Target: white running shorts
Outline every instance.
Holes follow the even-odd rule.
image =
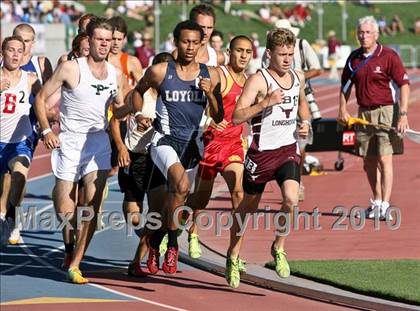
[[[60,144],[60,148],[53,150],[51,157],[52,170],[55,176],[60,179],[68,181],[77,182],[84,176],[94,171],[111,169],[111,150],[109,136],[105,131],[93,132],[95,133],[82,134],[67,132],[62,132],[59,134]]]

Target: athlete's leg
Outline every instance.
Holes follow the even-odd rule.
[[[239,206],[235,211],[233,215],[233,224],[230,231],[230,244],[227,252],[228,256],[235,258],[239,256],[240,251],[245,231],[245,228],[242,227],[246,225],[246,219],[247,215],[251,215],[257,211],[259,202],[260,202],[263,193],[249,194],[244,191],[244,197]],[[238,219],[240,219],[240,223],[239,223]]]
[[[169,202],[168,217],[168,229],[169,235],[168,246],[178,247],[177,246],[176,232],[178,228],[175,221],[175,212],[176,208],[183,205],[188,194],[189,190],[189,181],[188,176],[184,168],[180,162],[177,162],[170,166],[167,176],[168,176],[169,197],[168,198]],[[179,223],[181,221],[182,213],[178,213],[177,217]],[[171,236],[171,233],[175,235]]]
[[[242,185],[243,172],[244,168],[242,163],[232,163],[227,166],[222,173],[222,175],[226,182],[228,186],[231,195],[232,207],[233,211],[237,209],[244,196]]]
[[[276,237],[274,243],[274,248],[284,250],[286,235],[285,235],[292,226],[294,207],[296,207],[298,203],[298,196],[299,184],[296,180],[292,180],[288,179],[290,180],[285,180],[281,186],[282,195],[283,199],[280,211],[284,213],[288,219],[284,217],[279,218],[279,229],[276,233]]]
[[[10,173],[6,173],[2,175],[1,174],[0,181],[0,191],[1,195],[0,200],[0,210],[1,214],[5,216],[7,209],[6,209],[10,188],[11,177]]]
[[[196,178],[194,193],[188,196],[187,203],[186,201],[186,206],[190,207],[193,211],[192,225],[189,229],[189,233],[198,234],[198,229],[196,225],[196,220],[200,213],[207,205],[211,196],[212,191],[214,182],[214,179],[204,179],[197,175]]]
[[[71,261],[73,257],[74,245],[74,235],[76,228],[76,216],[75,211],[77,199],[77,183],[56,178],[56,183],[54,188],[52,197],[54,206],[60,223],[64,218],[69,219],[70,227],[68,224],[64,227],[62,232],[63,236],[63,240],[65,248],[65,256],[63,261],[62,268],[66,270],[69,268]]]
[[[104,188],[109,171],[110,170],[101,170],[95,171],[89,173],[82,178],[85,186],[85,192],[86,202],[89,207],[93,208],[93,216],[92,220],[86,220],[80,221],[80,227],[78,230],[76,246],[72,263],[70,264],[70,268],[78,268],[92,238],[96,228],[97,216],[102,201]],[[80,216],[88,216],[89,212],[86,214]]]

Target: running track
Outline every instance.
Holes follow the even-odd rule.
[[[224,279],[181,264],[180,272],[173,276],[166,276],[160,273],[156,276],[139,279],[126,276],[126,268],[137,244],[137,236],[127,237],[125,229],[117,230],[103,230],[97,232],[83,262],[82,268],[91,280],[91,284],[82,287],[64,282],[64,273],[58,269],[62,258],[61,234],[55,231],[25,232],[23,236],[25,244],[21,246],[9,246],[1,249],[1,310],[49,310],[77,308],[83,310],[100,308],[104,310],[129,310],[141,308],[148,310],[196,310],[230,309],[234,310],[275,309],[300,310],[312,309],[337,310],[345,308],[242,284],[236,291],[229,288]],[[407,142],[405,155],[396,159],[395,180],[393,203],[402,209],[403,220],[400,229],[394,231],[383,229],[375,232],[370,222],[362,231],[300,230],[292,233],[288,243],[289,258],[294,259],[357,258],[420,258],[417,238],[420,232],[417,226],[419,214],[414,212],[418,205],[414,196],[420,188],[420,180],[417,163],[420,146]],[[319,157],[327,170],[327,175],[318,177],[304,177],[307,198],[301,206],[301,210],[310,211],[317,205],[325,215],[321,217],[321,226],[328,229],[336,218],[330,214],[333,207],[339,204],[348,207],[358,204],[365,207],[369,194],[359,158],[345,156],[345,168],[343,172],[335,172],[331,170],[335,160],[336,153],[313,154]],[[52,211],[50,196],[54,178],[50,174],[49,154],[40,144],[31,169],[27,192],[23,207],[35,206],[38,214]],[[244,244],[244,253],[249,262],[263,263],[270,259],[267,251],[272,237],[272,231],[262,230],[248,235]],[[335,117],[337,113],[338,86],[321,79],[315,84],[316,96],[324,117]],[[420,74],[418,70],[409,73],[415,78],[411,88],[410,123],[414,129],[420,130]],[[122,197],[115,179],[110,179],[110,193],[105,206],[106,212],[119,211]],[[226,233],[216,238],[211,231],[201,233],[204,242],[222,253],[226,250]],[[279,189],[274,185],[268,185],[261,207],[268,205],[273,209],[278,207]],[[225,190],[221,184],[208,208],[222,210],[229,206]],[[352,112],[357,110],[353,99],[349,107]]]

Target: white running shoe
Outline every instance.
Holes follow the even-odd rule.
[[[380,211],[381,220],[386,220],[387,218],[387,211],[388,213],[388,218],[391,222],[393,219],[390,208],[390,206],[389,202],[382,202],[381,206]]]
[[[8,220],[8,224],[10,232],[10,234],[8,240],[9,244],[11,244],[13,245],[21,243],[21,237],[20,232],[22,228],[20,227],[22,227],[21,223],[15,224],[15,221],[10,218]]]
[[[366,218],[371,219],[375,218],[375,213],[378,213],[379,217],[381,214],[381,207],[382,201],[378,200],[374,200],[370,199],[370,205],[368,209],[366,211]]]

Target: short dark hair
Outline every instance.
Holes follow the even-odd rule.
[[[124,34],[124,37],[126,37],[128,32],[127,24],[125,20],[121,17],[119,16],[115,16],[111,18],[110,17],[109,21],[114,28],[114,31],[118,31]]]
[[[250,42],[252,46],[252,44],[253,44],[251,39],[248,37],[244,35],[238,35],[231,39],[230,43],[229,44],[229,48],[231,51],[234,47],[236,41],[241,40],[246,40]]]
[[[189,19],[195,21],[197,20],[198,15],[205,15],[213,17],[214,23],[216,22],[216,15],[214,10],[213,7],[207,4],[201,4],[192,8],[190,12]]]
[[[198,31],[200,34],[200,40],[202,41],[204,37],[204,33],[201,27],[194,21],[190,20],[186,20],[177,24],[173,32],[174,40],[176,42],[178,42],[180,38],[181,31],[184,30],[189,30]]]
[[[89,38],[86,32],[81,32],[73,39],[72,44],[72,50],[73,54],[75,52],[79,53],[78,52],[80,48],[81,43],[84,39],[88,39]]]
[[[167,52],[162,52],[158,54],[153,58],[152,65],[155,65],[161,63],[174,61],[175,60],[172,54]]]
[[[100,17],[98,17],[93,19],[88,23],[87,27],[86,32],[90,38],[93,36],[94,30],[98,28],[102,28],[108,30],[112,32],[114,31],[114,28],[110,22],[106,18]]]
[[[24,41],[21,36],[13,35],[14,36],[9,36],[3,39],[2,45],[1,47],[3,52],[6,49],[8,42],[13,41],[18,41],[22,43],[24,49],[25,49],[25,45]]]
[[[91,13],[87,13],[87,14],[82,15],[79,20],[78,23],[78,32],[82,32],[83,30],[80,28],[82,28],[83,24],[87,19],[91,20],[97,17],[96,16],[96,15]],[[83,31],[86,31],[86,28],[85,30]]]
[[[222,39],[223,42],[224,36],[223,38],[223,33],[221,31],[215,30],[214,30],[211,35],[211,37],[218,36]]]

